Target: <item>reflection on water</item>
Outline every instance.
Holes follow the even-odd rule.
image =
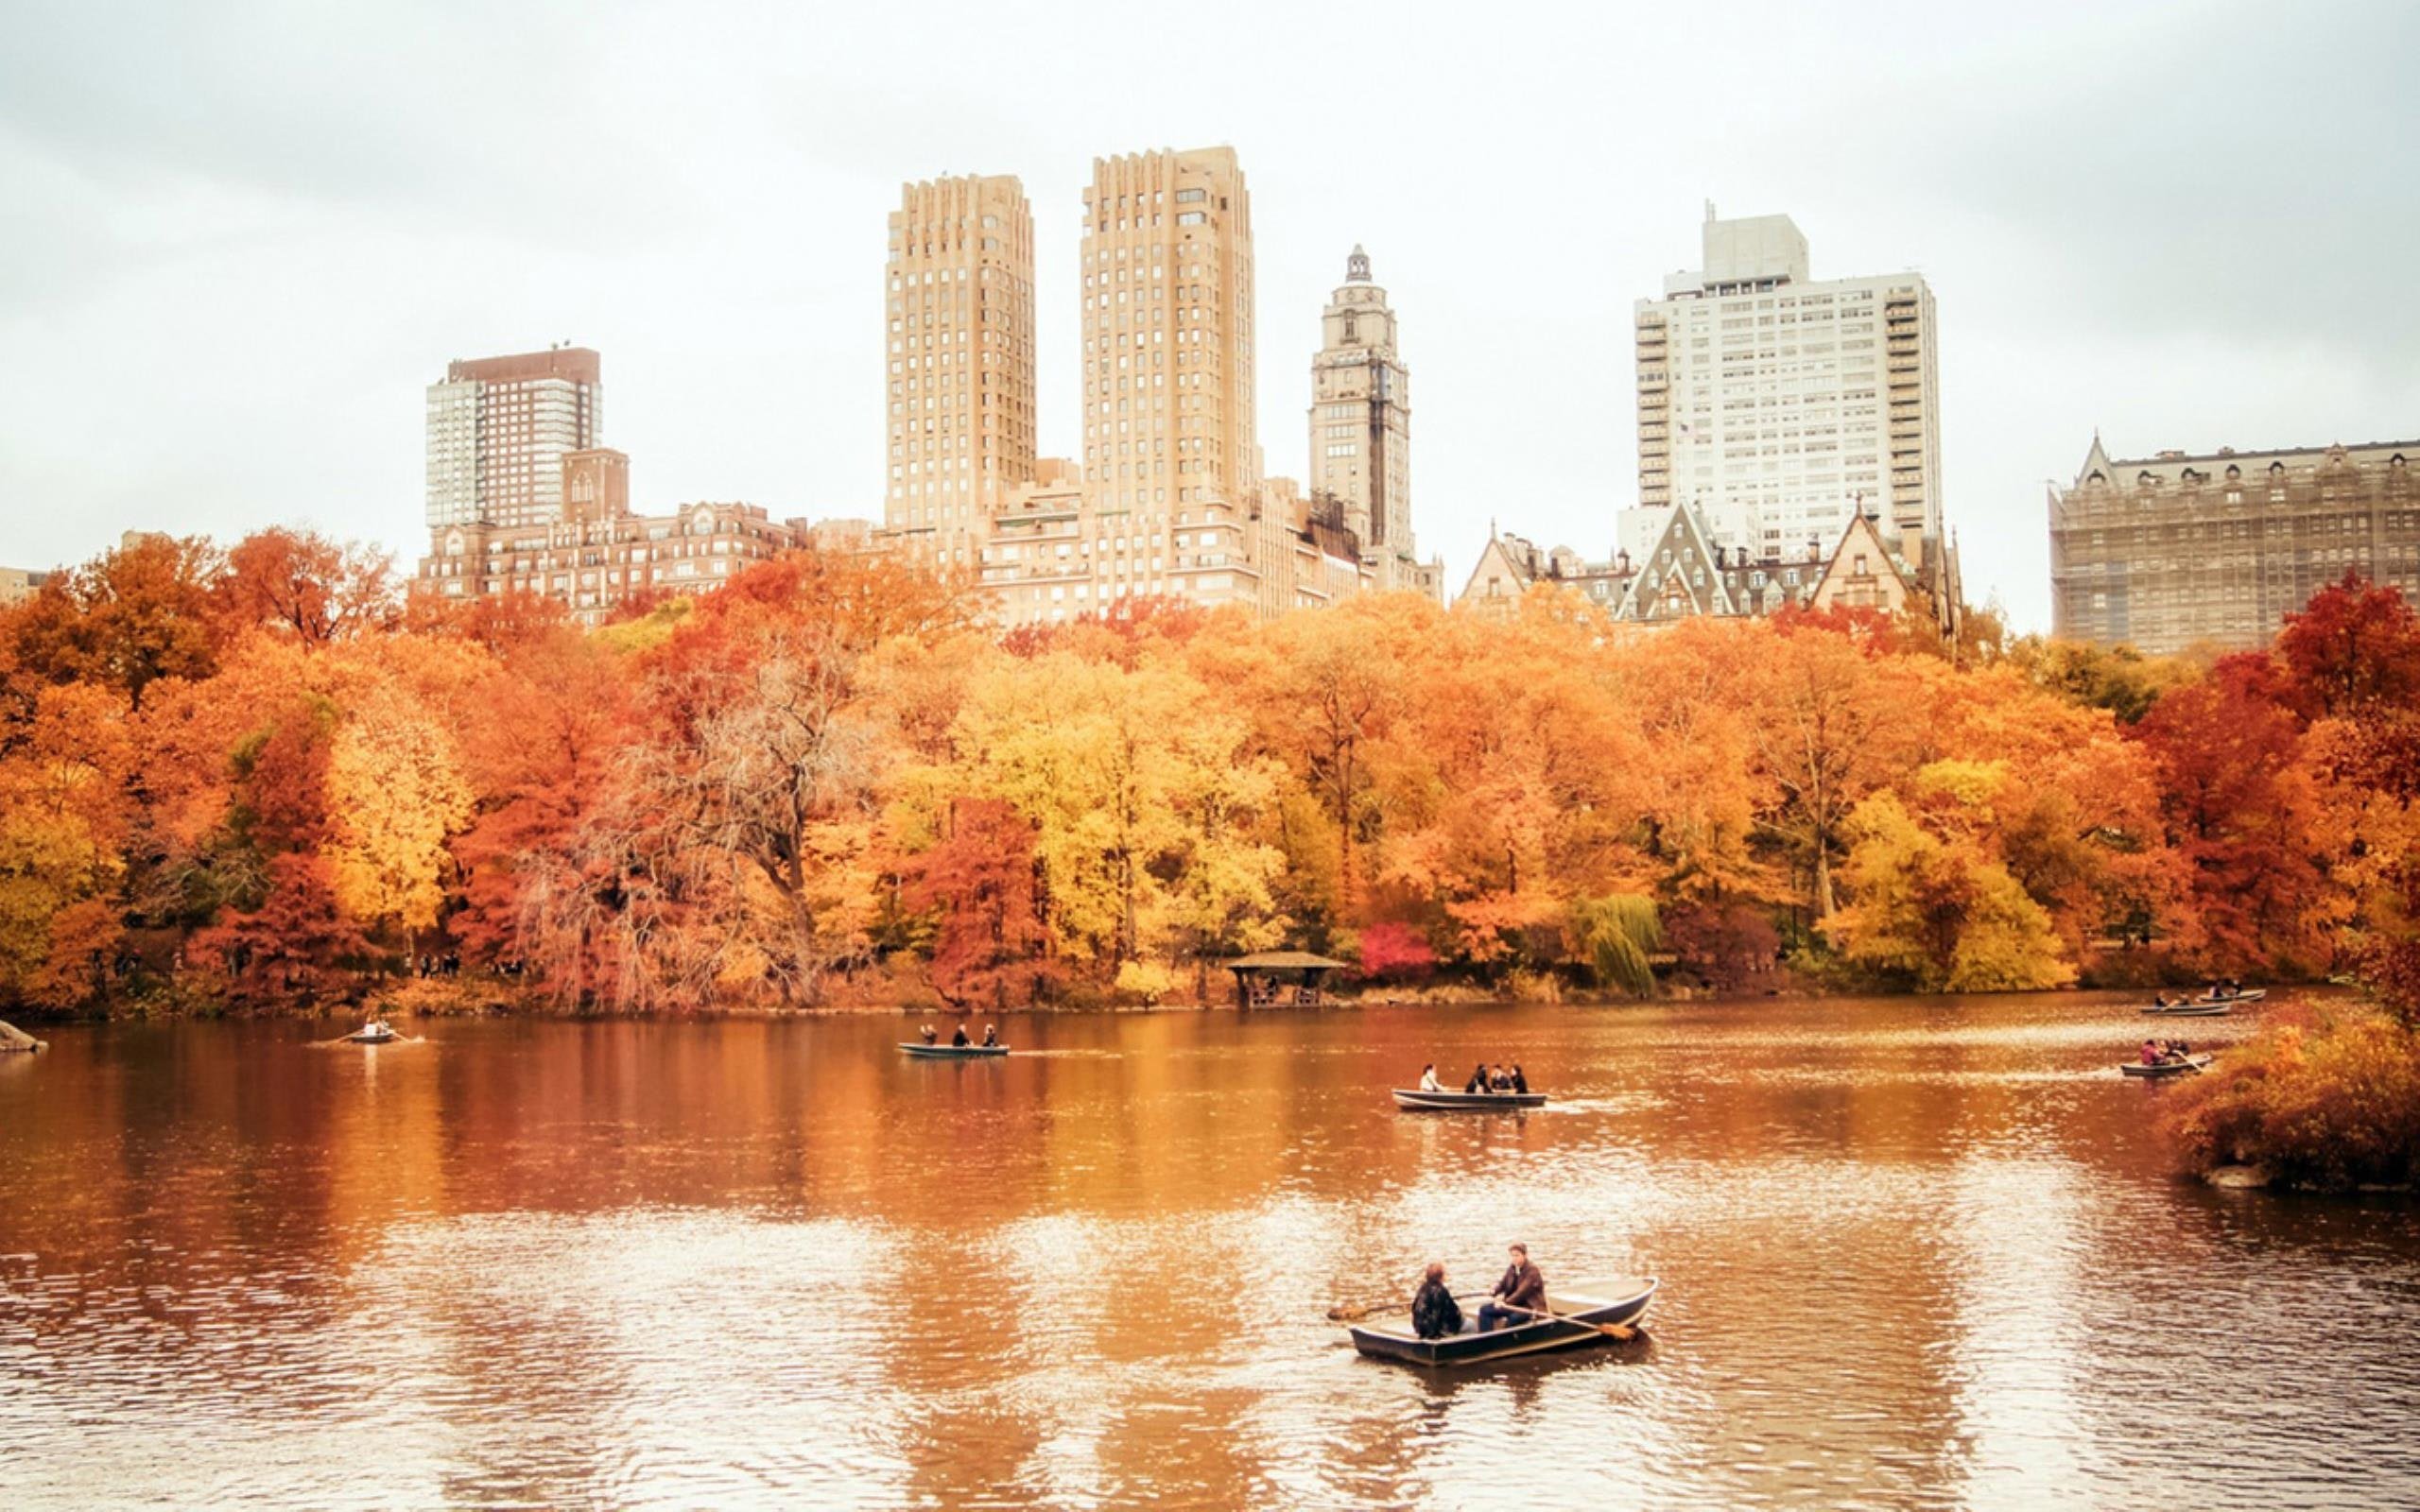
[[[1544,1008],[1012,1020],[1010,1060],[928,1064],[896,1054],[899,1022],[435,1024],[423,1044],[312,1051],[310,1024],[62,1029],[41,1060],[0,1070],[0,1484],[9,1506],[172,1505],[2408,1505],[2420,1501],[2419,1234],[2407,1198],[2342,1202],[2212,1193],[2169,1179],[2146,1126],[2163,1091],[2115,1075],[2140,1025],[2120,1001],[2070,997],[1614,1010]],[[1431,1256],[1483,1290],[1520,1237],[1554,1278],[1649,1272],[1665,1278],[1649,1338],[1632,1346],[1436,1376],[1359,1360],[1323,1310],[1399,1293]],[[1519,1060],[1556,1102],[1528,1115],[1401,1115],[1383,1088],[1480,1058]],[[2194,1025],[2214,1045],[2248,1032],[2239,1017]]]

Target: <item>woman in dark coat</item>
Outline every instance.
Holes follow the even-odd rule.
[[[1426,1267],[1424,1279],[1412,1303],[1412,1320],[1416,1336],[1423,1339],[1434,1339],[1461,1332],[1464,1323],[1463,1314],[1446,1284],[1443,1263],[1431,1262]]]
[[[1472,1075],[1463,1090],[1467,1093],[1483,1092],[1489,1091],[1487,1069],[1483,1062],[1476,1066]]]

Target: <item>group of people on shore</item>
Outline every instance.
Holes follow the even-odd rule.
[[[968,1048],[977,1042],[971,1039],[966,1024],[960,1023],[956,1027],[950,1043],[955,1048]],[[987,1022],[982,1029],[981,1046],[994,1049],[998,1043],[996,1027]],[[919,1032],[924,1043],[929,1046],[938,1043],[937,1030],[927,1022],[921,1026]]]
[[[1514,1243],[1508,1247],[1509,1266],[1478,1311],[1476,1332],[1484,1333],[1549,1314],[1544,1275],[1530,1258],[1526,1244]],[[1446,1282],[1443,1263],[1435,1262],[1428,1263],[1411,1307],[1415,1336],[1427,1341],[1461,1332],[1465,1326],[1464,1314]]]
[[[2139,1052],[2141,1065],[2149,1066],[2180,1063],[2190,1058],[2191,1053],[2188,1043],[2181,1040],[2170,1040],[2146,1038]]]
[[[1497,1092],[1529,1093],[1530,1088],[1520,1065],[1487,1064],[1483,1062],[1477,1065],[1461,1090],[1465,1093]],[[1435,1063],[1425,1064],[1419,1085],[1420,1091],[1435,1092],[1446,1091],[1437,1076]]]

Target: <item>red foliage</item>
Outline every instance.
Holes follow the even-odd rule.
[[[479,790],[487,796],[482,812],[453,848],[463,873],[459,910],[448,922],[449,931],[478,959],[521,958],[534,954],[527,933],[534,913],[534,887],[613,885],[612,865],[580,846],[581,829],[614,799],[631,732],[630,687],[611,659],[586,641],[563,637],[528,644],[510,670],[499,676],[489,701],[514,711],[510,724],[484,723],[471,731],[467,746]]]
[[[226,576],[216,588],[219,610],[237,630],[265,626],[296,637],[305,644],[323,644],[342,636],[392,624],[397,609],[389,555],[368,547],[339,543],[312,532],[271,527],[246,537],[228,553]]]
[[[268,865],[268,887],[259,909],[247,913],[229,911],[221,922],[194,936],[190,947],[194,959],[221,972],[230,1000],[246,1006],[325,999],[340,977],[341,964],[360,959],[366,943],[338,908],[327,862],[315,852],[272,856]]]
[[[2187,888],[2207,939],[2207,965],[2230,971],[2263,967],[2310,967],[2320,956],[2308,918],[2325,880],[2311,856],[2308,796],[2293,772],[2301,733],[2290,707],[2290,687],[2276,663],[2261,653],[2244,653],[2221,659],[2203,680],[2168,693],[2129,733],[2147,747],[2159,770],[2168,836],[2187,868]]]
[[[1434,971],[1438,958],[1424,933],[1411,925],[1399,922],[1383,922],[1372,925],[1361,934],[1358,967],[1362,975],[1372,980],[1407,981],[1423,979]]]
[[[1034,850],[1035,830],[1004,800],[966,799],[953,806],[953,833],[908,864],[904,895],[911,909],[939,911],[939,930],[929,969],[934,988],[949,1003],[963,1009],[986,1005],[995,1011],[1031,1005],[1063,978],[1063,968],[1048,955],[1051,938],[1044,919]]]
[[[1144,645],[1157,643],[1182,644],[1191,642],[1210,621],[1209,612],[1198,605],[1165,594],[1126,598],[1095,612],[1059,623],[1020,625],[1002,634],[997,644],[1009,654],[1027,661],[1062,649],[1090,655],[1132,669]]]
[[[2420,698],[2420,619],[2396,587],[2373,585],[2351,568],[2341,580],[2316,593],[2303,611],[2288,615],[2276,647],[2292,679],[2289,693],[2305,718],[2346,714],[2369,707],[2408,707]]]
[[[1666,946],[1675,956],[1680,969],[1718,991],[1739,991],[1773,975],[1780,953],[1780,938],[1768,911],[1744,902],[1679,903],[1664,910],[1663,928]]]

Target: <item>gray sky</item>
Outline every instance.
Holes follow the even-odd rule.
[[[631,454],[638,506],[743,498],[781,515],[879,515],[884,221],[903,180],[959,171],[1018,174],[1037,213],[1044,452],[1075,455],[1078,205],[1095,155],[1233,143],[1254,195],[1263,442],[1270,471],[1299,476],[1318,314],[1357,240],[1396,305],[1414,382],[1414,530],[1461,585],[1490,522],[1601,555],[1635,492],[1631,303],[1694,261],[1703,199],[1731,215],[1790,213],[1809,238],[1816,278],[1921,268],[1940,301],[1947,511],[1976,599],[1997,593],[2020,628],[2048,628],[2043,480],[2072,475],[2096,425],[2118,455],[2420,436],[2420,301],[2412,298],[2420,5],[1772,6],[902,6],[0,4],[0,564],[39,567],[88,558],[130,526],[233,537],[277,522],[421,550],[423,391],[449,360],[579,341],[605,354],[605,441]]]

